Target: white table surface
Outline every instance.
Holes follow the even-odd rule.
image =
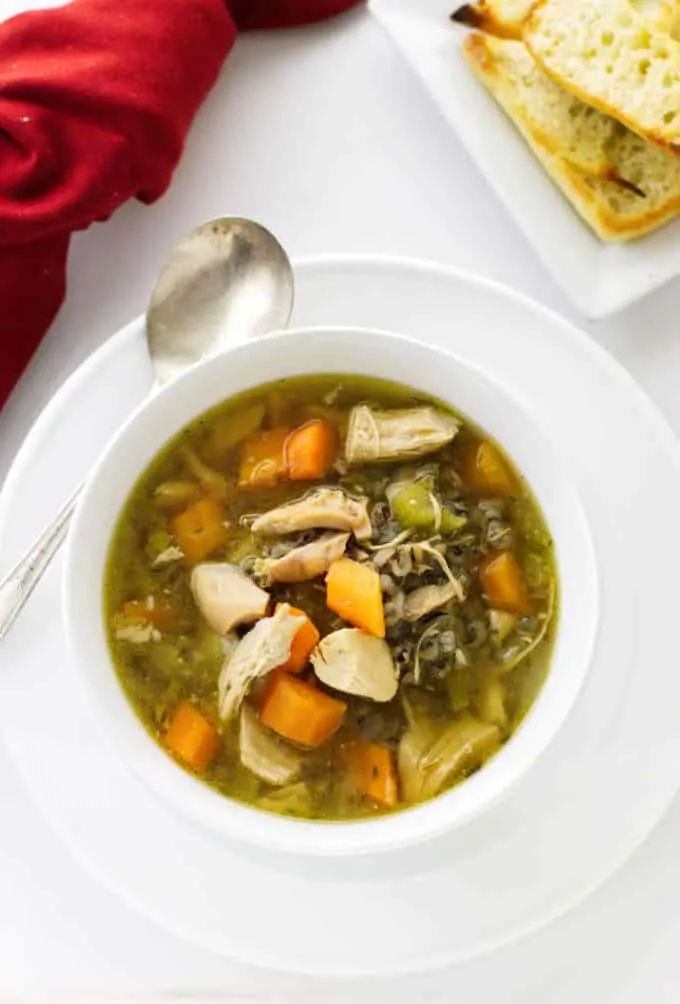
[[[174,241],[204,217],[232,212],[261,219],[278,234],[291,253],[376,251],[435,259],[478,272],[518,288],[582,324],[487,187],[425,93],[366,11],[358,10],[333,23],[302,31],[254,36],[240,40],[194,128],[171,192],[154,208],[132,204],[74,241],[70,263],[68,302],[0,419],[0,482],[35,417],[72,369],[130,317],[141,311],[158,266]],[[22,789],[4,749],[0,745],[0,1000],[87,999],[97,996],[199,993],[216,999],[229,994],[261,993],[336,1000],[503,1002],[507,1004],[676,1004],[680,996],[680,804],[676,804],[643,848],[614,879],[569,916],[520,943],[445,973],[397,982],[329,983],[261,974],[178,941],[134,913],[95,883],[51,832]],[[680,283],[675,283],[613,319],[585,327],[636,377],[680,432],[680,334],[676,320]],[[23,7],[22,0],[0,0],[0,15]],[[669,672],[678,672],[673,653],[669,653]],[[677,514],[667,514],[671,531]]]

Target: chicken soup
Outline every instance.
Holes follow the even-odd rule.
[[[396,811],[435,797],[481,768],[510,739],[538,695],[548,667],[557,619],[557,577],[550,534],[531,490],[500,447],[463,415],[406,387],[352,376],[297,377],[258,388],[230,400],[194,421],[169,443],[140,478],[114,531],[106,571],[105,612],[109,643],[121,685],[143,725],[176,762],[227,796],[271,812],[313,819],[350,820]]]

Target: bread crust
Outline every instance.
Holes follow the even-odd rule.
[[[589,175],[564,159],[560,153],[559,139],[533,127],[521,105],[506,66],[501,64],[495,54],[504,43],[500,40],[493,41],[483,34],[474,32],[464,41],[464,54],[473,71],[507,114],[545,170],[590,228],[604,241],[627,241],[639,238],[662,225],[680,212],[680,169],[675,160],[650,149],[648,154],[640,140],[624,133],[622,140],[622,158],[629,146],[635,147],[638,159],[649,156],[657,168],[667,168],[669,181],[659,198],[646,198],[640,188],[631,182],[628,188],[622,188],[619,177],[614,179]],[[617,166],[613,164],[612,171],[618,172]]]

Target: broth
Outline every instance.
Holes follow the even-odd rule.
[[[550,533],[530,489],[501,448],[471,422],[448,407],[406,387],[349,375],[291,378],[250,390],[203,414],[169,442],[139,479],[115,527],[107,563],[104,598],[109,646],[124,693],[147,730],[181,764],[224,795],[269,811],[313,819],[348,820],[396,811],[436,796],[476,771],[509,740],[536,699],[548,669],[557,620],[557,576]]]

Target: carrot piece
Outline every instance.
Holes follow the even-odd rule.
[[[274,672],[266,689],[259,711],[260,721],[279,735],[301,746],[316,748],[338,729],[348,706],[345,702],[329,696],[324,692],[288,673]]]
[[[171,752],[193,770],[198,771],[205,769],[218,752],[220,741],[218,732],[207,719],[189,700],[183,702],[177,707],[164,736],[164,743]]]
[[[189,627],[189,622],[187,616],[181,608],[171,602],[154,600],[152,604],[145,601],[132,600],[125,603],[115,618],[117,626],[136,625],[150,625],[162,632],[169,633],[181,633]]]
[[[285,450],[289,477],[292,481],[302,481],[323,478],[331,468],[335,455],[337,443],[336,431],[331,423],[321,419],[312,419],[291,433],[287,441]]]
[[[521,568],[515,555],[508,551],[489,554],[480,567],[479,576],[483,593],[490,605],[501,610],[520,615],[531,613],[533,606],[524,582]]]
[[[465,456],[462,473],[465,484],[476,492],[503,495],[511,494],[516,489],[516,481],[513,473],[496,447],[488,441],[472,443]]]
[[[385,625],[382,593],[379,575],[376,571],[360,563],[348,558],[341,558],[332,563],[327,575],[327,604],[330,609],[350,623],[379,637],[385,637]]]
[[[352,743],[347,752],[347,759],[357,792],[384,807],[391,808],[398,803],[398,784],[396,768],[392,751],[386,747],[377,743],[365,742]]]
[[[255,488],[272,487],[288,473],[285,452],[286,442],[290,434],[290,428],[278,427],[259,432],[245,440],[241,449],[241,461],[239,479],[239,488]]]
[[[277,668],[281,671],[297,674],[302,672],[308,664],[311,653],[319,641],[320,634],[316,627],[304,611],[291,607],[290,611],[292,615],[304,617],[305,621],[294,636],[288,660]],[[276,606],[277,611],[280,604]]]
[[[215,498],[207,497],[195,503],[171,521],[171,528],[189,564],[196,564],[226,543],[228,536],[223,507]]]

